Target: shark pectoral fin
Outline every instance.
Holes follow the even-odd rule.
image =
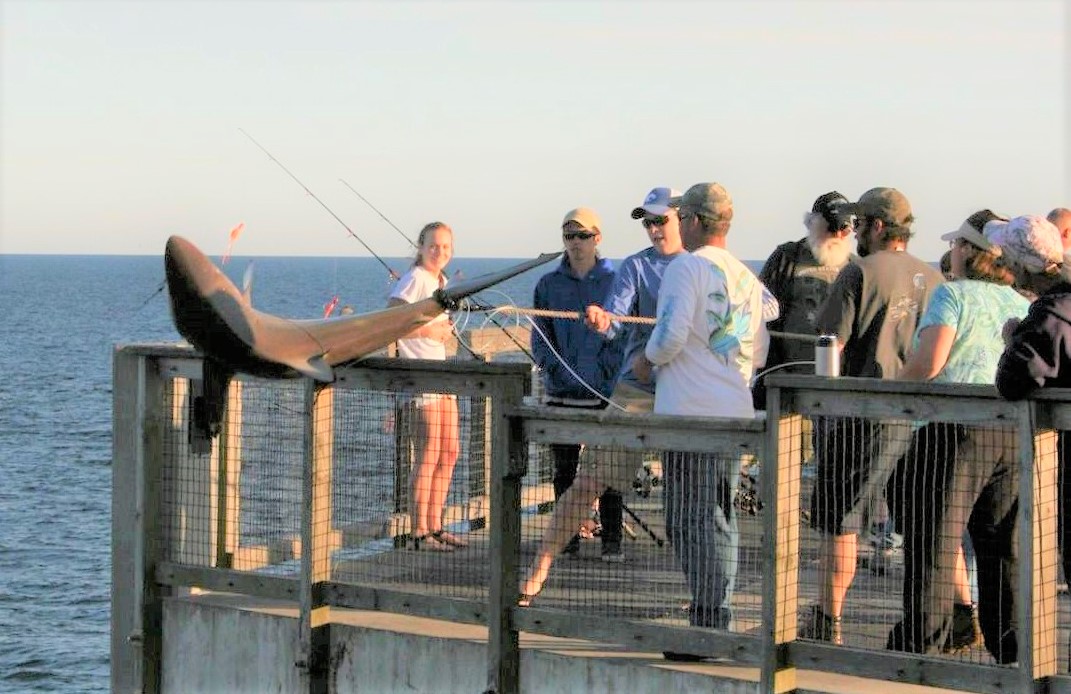
[[[333,370],[324,359],[322,354],[308,358],[308,360],[294,360],[286,364],[303,375],[324,383],[330,383],[334,381],[334,375]]]

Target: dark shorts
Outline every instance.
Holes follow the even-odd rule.
[[[851,511],[860,499],[869,473],[872,442],[877,441],[880,425],[874,420],[828,417],[815,419],[813,438],[816,465],[814,489],[811,500],[810,526],[814,529],[829,534],[842,534],[842,525],[846,515]]]

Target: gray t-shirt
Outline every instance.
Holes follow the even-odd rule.
[[[938,270],[904,251],[884,250],[859,259],[845,267],[838,276],[818,317],[817,326],[820,334],[835,334],[844,346],[842,357],[842,375],[890,379],[896,377],[911,349],[916,327],[934,289],[945,280]]]

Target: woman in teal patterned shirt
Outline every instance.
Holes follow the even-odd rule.
[[[905,537],[904,614],[889,636],[888,648],[918,653],[955,651],[977,645],[981,637],[998,663],[1016,660],[1015,613],[1012,582],[1016,576],[1015,523],[1018,461],[998,453],[1011,449],[1013,430],[988,430],[946,423],[929,423],[916,432],[912,446],[895,473],[890,492],[890,508]],[[1001,328],[1008,319],[1025,317],[1030,302],[1012,287],[1016,277],[1009,256],[986,238],[986,223],[1002,224],[1006,221],[987,210],[972,215],[959,229],[942,237],[950,241],[953,281],[937,287],[917,327],[915,348],[897,379],[955,383],[992,384],[1003,348]],[[962,545],[966,529],[978,556],[979,612],[973,606]]]

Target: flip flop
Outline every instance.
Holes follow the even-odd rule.
[[[454,547],[437,538],[433,533],[425,535],[412,537],[412,549],[416,551],[451,552],[454,551]]]
[[[441,530],[430,533],[431,536],[440,542],[456,548],[465,548],[469,546],[469,543],[465,540],[454,535],[444,530]]]

